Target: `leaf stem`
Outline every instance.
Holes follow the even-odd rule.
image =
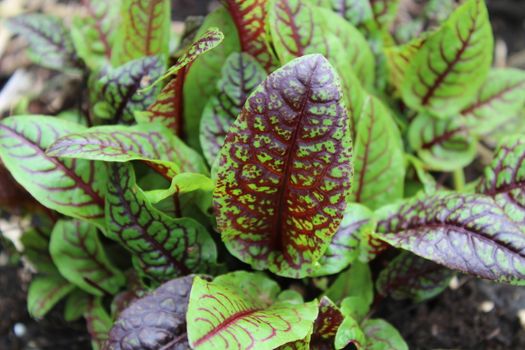
[[[454,187],[456,191],[461,192],[464,190],[465,186],[465,178],[464,173],[462,168],[460,169],[458,169],[453,172],[453,179]]]

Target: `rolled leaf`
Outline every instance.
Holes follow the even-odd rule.
[[[116,125],[95,127],[77,133],[65,135],[54,142],[47,150],[47,154],[51,156],[117,162],[126,162],[134,160],[140,160],[145,162],[164,176],[169,179],[184,171],[207,173],[207,168],[202,158],[193,150],[187,146],[164,126],[157,124],[125,126]]]
[[[192,64],[185,77],[183,89],[183,105],[188,107],[183,110],[184,118],[182,132],[184,139],[192,147],[196,149],[200,149],[199,134],[200,121],[204,108],[210,97],[216,93],[217,89],[217,82],[221,76],[221,70],[227,58],[231,53],[240,51],[239,41],[234,22],[228,12],[224,7],[220,7],[208,15],[198,32],[196,37],[201,37],[209,27],[217,27],[224,35],[224,40],[218,47],[208,53],[197,58]]]
[[[372,233],[375,227],[375,223],[372,218],[372,212],[365,207],[356,203],[349,203],[347,207],[342,221],[339,227],[325,253],[319,261],[320,267],[313,271],[312,276],[319,276],[338,273],[344,269],[360,256],[361,252],[359,248],[362,240],[367,238],[370,233]]]
[[[29,314],[34,318],[39,319],[43,317],[63,298],[75,289],[75,286],[71,284],[60,276],[58,275],[51,275],[53,276],[37,277],[32,280],[28,292],[27,301]]]
[[[407,200],[403,203],[386,207],[377,212],[378,221],[377,236],[395,247],[402,248],[452,269],[487,279],[525,286],[525,236],[520,226],[509,217],[497,204],[493,199],[487,196],[475,194],[438,193],[421,199],[415,198]]]
[[[428,167],[435,170],[448,171],[463,168],[472,162],[477,154],[476,143],[472,136],[469,133],[462,120],[458,118],[453,118],[445,120],[439,120],[425,114],[420,114],[410,125],[408,135],[409,142],[411,147],[416,150],[418,155]]]
[[[107,178],[106,170],[103,164],[90,161],[56,158],[46,155],[45,150],[60,137],[71,133],[85,131],[83,126],[55,118],[43,116],[18,116],[4,119],[0,123],[0,157],[15,179],[36,199],[45,206],[66,215],[100,224],[104,214],[104,195]]]
[[[355,159],[354,163],[355,171],[354,184],[352,194],[352,200],[365,205],[372,209],[375,209],[403,197],[405,168],[404,161],[404,152],[400,133],[387,107],[383,105],[381,101],[374,97],[370,97],[363,108],[362,114],[357,125],[357,135],[354,143],[355,151]]]
[[[517,136],[509,139],[502,143],[497,149],[492,163],[486,168],[478,186],[477,191],[492,197],[510,218],[521,225],[525,225],[525,139],[521,136]]]
[[[106,210],[107,232],[109,237],[118,241],[133,255],[134,266],[143,274],[156,282],[163,282],[176,277],[186,275],[193,272],[206,272],[211,264],[215,262],[217,254],[215,244],[203,225],[190,218],[172,218],[154,208],[152,204],[148,202],[143,192],[135,183],[135,175],[130,164],[115,163],[111,166],[106,201]]]
[[[366,337],[366,343],[365,350],[409,350],[408,346],[396,328],[387,322],[381,319],[368,319],[362,323],[361,327]]]
[[[201,55],[218,46],[225,37],[217,28],[212,28],[207,31],[195,41],[185,49],[175,65],[171,67],[166,73],[153,84],[154,85],[161,80],[171,75],[177,74],[162,90],[154,103],[149,106],[147,111],[142,113],[138,113],[139,122],[147,123],[150,122],[159,122],[173,130],[175,134],[180,136],[182,132],[184,107],[183,88],[188,69],[195,60]]]
[[[411,299],[416,302],[420,302],[431,298],[442,292],[448,285],[452,275],[451,271],[431,261],[424,259],[405,251],[398,256],[387,265],[380,273],[376,283],[377,290],[384,296],[388,295],[397,300]]]
[[[491,70],[486,80],[479,90],[474,101],[461,111],[461,116],[465,118],[469,129],[478,134],[485,134],[492,131],[507,120],[517,115],[523,107],[525,103],[525,72],[517,69],[505,68],[507,69],[495,69]]]
[[[132,61],[117,68],[111,68],[103,73],[93,88],[93,93],[99,93],[94,109],[95,116],[101,118],[110,120],[114,123],[132,124],[135,120],[134,112],[145,110],[155,101],[155,97],[159,90],[155,87],[146,91],[138,91],[147,86],[153,80],[161,75],[163,68],[163,63],[156,57],[146,57]]]
[[[97,235],[96,228],[88,223],[76,221],[68,221],[60,220],[55,226],[52,233],[49,247],[53,260],[61,274],[69,281],[89,293],[96,295],[101,296],[105,293],[115,294],[125,284],[125,277],[109,260]]]
[[[204,110],[201,121],[200,130],[200,142],[205,157],[210,165],[213,163],[223,144],[229,129],[239,114],[248,96],[266,77],[265,71],[252,57],[247,54],[241,53],[232,53],[228,58],[222,70],[222,76],[218,83],[218,90],[217,94],[211,97]]]
[[[189,345],[194,349],[200,350],[217,349],[247,349],[270,350],[286,343],[304,338],[311,331],[318,312],[316,301],[300,305],[282,301],[269,306],[244,298],[240,292],[232,288],[216,282],[207,282],[196,276],[193,283],[187,315]]]
[[[117,39],[114,44],[114,49],[112,61],[115,66],[121,65],[130,61],[146,56],[160,56],[166,61],[169,53],[171,13],[171,4],[169,0],[122,0],[121,11],[121,22],[118,28]]]
[[[172,350],[189,349],[186,333],[186,316],[193,276],[187,276],[167,282],[148,295],[134,302],[121,313],[110,332],[107,350],[155,350],[162,348]]]
[[[430,35],[421,48],[413,58],[406,72],[402,87],[402,98],[411,108],[421,111],[427,111],[436,116],[449,117],[459,112],[471,101],[486,78],[492,61],[493,37],[486,6],[484,0],[468,0],[453,13],[438,31]]]
[[[218,159],[214,200],[219,230],[228,249],[233,255],[259,269],[267,268],[280,275],[299,278],[305,276],[313,263],[321,257],[340,224],[350,190],[352,172],[351,161],[351,139],[348,126],[349,120],[341,100],[341,88],[335,72],[326,59],[319,55],[310,55],[295,60],[270,75],[267,80],[252,93],[235,124],[231,128]]]
[[[61,19],[54,17],[41,14],[26,14],[11,18],[6,22],[9,29],[18,34],[22,35],[29,42],[29,57],[36,63],[45,67],[58,70],[64,70],[79,69],[81,65],[75,52],[74,46],[70,36]]]

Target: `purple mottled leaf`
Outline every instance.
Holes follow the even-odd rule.
[[[421,258],[409,252],[403,252],[388,264],[380,273],[376,282],[376,286],[379,292],[384,296],[388,295],[397,300],[408,299],[412,299],[417,302],[431,298],[438,294],[446,288],[452,275],[450,270],[429,260]]]
[[[327,60],[320,55],[309,55],[294,60],[270,75],[250,96],[239,117],[230,130],[217,162],[217,183],[214,193],[214,205],[217,215],[218,227],[229,251],[237,257],[258,269],[269,268],[274,272],[286,276],[300,277],[306,275],[312,264],[321,257],[340,224],[350,191],[352,171],[351,158],[351,141],[348,116],[344,107],[340,83],[334,70]]]
[[[108,344],[105,350],[185,350],[189,348],[186,331],[186,316],[193,276],[187,276],[167,282],[148,295],[135,301],[121,313],[110,332]]]
[[[497,204],[492,198],[484,195],[451,193],[444,192],[423,198],[413,198],[399,204],[383,208],[376,213],[378,218],[377,236],[391,245],[408,250],[422,257],[451,268],[483,278],[525,286],[525,234],[520,225],[513,221]]]

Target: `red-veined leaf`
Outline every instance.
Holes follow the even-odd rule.
[[[400,204],[383,208],[377,213],[378,221],[377,236],[394,246],[408,250],[424,258],[434,261],[447,267],[488,279],[520,285],[525,285],[525,234],[518,224],[512,220],[497,204],[492,198],[483,195],[451,193],[438,193],[429,197],[409,199]]]
[[[231,53],[222,70],[222,75],[221,79],[218,83],[218,93],[210,98],[203,112],[200,129],[200,140],[203,153],[209,164],[213,164],[223,144],[229,129],[239,114],[249,94],[265,79],[266,75],[264,70],[252,57],[247,54],[241,53]]]
[[[169,52],[169,48],[171,16],[171,2],[168,0],[122,0],[121,11],[121,20],[114,45],[112,60],[113,64],[118,66],[133,60],[146,56],[159,56],[166,62]]]
[[[381,319],[366,319],[361,325],[362,330],[365,334],[366,340],[365,350],[409,350],[408,346],[398,331],[389,323]]]
[[[403,99],[411,108],[421,111],[427,111],[436,116],[449,117],[457,113],[470,102],[486,78],[492,61],[493,38],[486,6],[483,0],[468,0],[456,10],[442,26],[439,30],[431,34],[413,58],[406,71],[401,90]]]
[[[74,290],[75,286],[71,284],[60,276],[58,275],[51,275],[49,276],[35,277],[31,282],[29,287],[27,299],[29,314],[33,317],[39,319],[43,317],[63,298]]]
[[[343,104],[340,84],[335,72],[326,59],[319,55],[309,55],[295,60],[270,75],[249,97],[239,117],[230,130],[218,158],[214,202],[219,230],[226,245],[232,254],[258,269],[267,268],[281,275],[299,277],[306,275],[312,264],[321,257],[340,224],[349,194],[352,174],[349,120]]]
[[[335,338],[339,327],[342,323],[344,319],[344,316],[334,303],[328,297],[322,297],[319,303],[319,313],[314,324],[314,329],[311,337],[310,344],[310,349],[332,349]]]
[[[397,9],[399,5],[400,0],[369,0],[371,7],[374,19],[378,26],[387,32],[389,30],[397,14]]]
[[[91,338],[92,350],[103,350],[109,337],[108,334],[112,326],[113,321],[103,306],[102,299],[99,297],[90,297],[84,315],[86,322],[86,328]]]

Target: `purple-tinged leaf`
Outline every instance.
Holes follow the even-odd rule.
[[[492,198],[483,195],[451,193],[438,193],[424,198],[413,198],[399,204],[383,208],[376,213],[378,218],[377,236],[395,247],[402,248],[452,269],[487,279],[525,286],[525,234],[518,223],[513,221],[497,204]]]
[[[113,321],[105,309],[102,303],[102,299],[99,297],[90,297],[87,306],[84,316],[85,317],[87,330],[91,338],[92,350],[103,350],[109,337],[108,334],[112,326]]]
[[[106,198],[106,208],[107,236],[120,242],[133,256],[133,263],[140,273],[157,283],[166,281],[172,278],[198,272],[206,272],[215,261],[217,254],[214,242],[204,226],[191,218],[172,218],[154,208],[142,191],[135,183],[135,175],[130,164],[114,163],[110,169],[109,182]]]
[[[109,334],[109,339],[106,350],[187,350],[189,347],[186,332],[186,314],[193,280],[193,276],[187,276],[167,282],[148,295],[134,302],[120,314]]]
[[[17,116],[4,119],[0,123],[0,157],[15,179],[37,200],[43,205],[66,215],[85,220],[100,225],[104,214],[104,194],[107,177],[105,166],[99,163],[83,160],[77,160],[49,157],[44,151],[59,138],[71,133],[84,131],[86,127],[56,118],[43,116]]]
[[[370,208],[375,209],[402,198],[404,189],[405,166],[404,161],[404,153],[401,136],[389,109],[378,99],[371,96],[365,103],[356,130],[357,134],[354,143],[354,160],[355,180],[352,193],[352,201],[363,204]]]
[[[31,59],[36,63],[45,67],[58,70],[74,70],[80,68],[80,63],[76,54],[75,49],[70,36],[61,20],[58,18],[41,14],[26,14],[11,18],[7,22],[8,27],[14,32],[23,36],[29,43],[29,54]]]
[[[35,277],[31,282],[29,287],[27,299],[29,314],[34,318],[39,319],[43,317],[63,298],[75,289],[75,286],[71,284],[60,276],[58,275],[53,275],[51,276]]]
[[[46,151],[49,156],[84,159],[114,162],[126,162],[134,160],[141,160],[165,177],[169,179],[182,172],[208,173],[207,168],[202,157],[176,137],[164,126],[157,124],[149,124],[147,125],[123,126],[117,125],[94,127],[78,133],[65,135],[54,142]]]
[[[381,271],[376,282],[377,291],[384,296],[390,296],[396,300],[411,299],[416,302],[420,302],[431,298],[442,292],[448,285],[449,281],[452,276],[452,272],[448,269],[429,260],[423,259],[407,251],[403,252],[393,260]]]
[[[351,141],[348,118],[342,100],[341,88],[336,73],[326,59],[319,55],[310,55],[295,60],[270,75],[249,97],[239,117],[230,130],[217,162],[217,183],[214,195],[214,202],[219,230],[227,247],[232,254],[257,269],[267,268],[280,275],[298,278],[307,275],[313,263],[321,257],[340,224],[349,195],[352,175],[351,158]]]
[[[159,56],[166,61],[169,53],[169,49],[171,16],[171,2],[168,0],[122,0],[121,11],[121,22],[119,25],[112,56],[112,63],[117,66],[145,56]]]
[[[100,296],[104,295],[105,293],[114,294],[125,284],[125,277],[109,260],[99,239],[97,233],[95,226],[85,222],[59,220],[55,226],[52,233],[49,248],[52,258],[56,265],[62,276],[75,285],[89,293]]]
[[[320,276],[338,273],[350,265],[353,261],[357,259],[361,253],[360,246],[362,240],[367,238],[375,228],[375,223],[372,217],[372,212],[362,205],[355,203],[349,203],[345,211],[343,219],[339,227],[325,253],[319,261],[320,267],[313,269],[312,276]]]
[[[194,349],[201,350],[222,349],[226,350],[231,349],[246,350],[250,349],[267,350],[274,349],[286,343],[305,338],[311,331],[318,312],[317,301],[304,304],[297,304],[286,301],[279,301],[270,306],[252,299],[246,299],[242,292],[229,286],[214,282],[207,282],[196,276],[193,283],[187,315],[188,335],[190,346]]]
[[[268,1],[264,0],[224,0],[226,6],[236,26],[242,51],[252,56],[265,68],[268,73],[278,67],[278,61],[271,52],[268,45],[266,35],[266,25],[268,14]]]
[[[366,345],[363,350],[409,350],[408,346],[398,331],[389,323],[381,319],[367,319],[360,325],[366,337]]]
[[[266,74],[263,68],[252,57],[247,54],[241,53],[232,53],[228,58],[222,70],[222,76],[218,83],[218,91],[216,95],[212,96],[206,105],[202,116],[200,128],[200,140],[204,155],[209,164],[213,164],[223,144],[229,129],[240,113],[249,94],[266,78]]]
[[[420,114],[414,119],[410,125],[408,133],[408,137],[410,145],[417,153],[423,162],[431,169],[443,171],[450,171],[462,168],[471,163],[475,158],[477,152],[475,140],[469,133],[465,125],[464,121],[459,118],[453,118],[444,120],[434,118],[426,114]]]
[[[150,84],[154,80],[159,77],[163,69],[163,63],[156,57],[147,57],[131,61],[117,68],[110,68],[101,74],[100,78],[95,83],[94,89],[98,94],[94,107],[94,113],[96,117],[110,120],[114,123],[132,124],[135,120],[134,112],[146,110],[154,101],[159,89],[154,87],[145,91],[138,91]]]
[[[436,32],[432,33],[411,60],[410,64],[406,71],[401,90],[404,102],[413,109],[428,112],[439,117],[446,118],[453,116],[462,110],[471,101],[486,78],[491,64],[493,52],[493,37],[487,9],[484,0],[467,0],[450,16]]]
[[[506,140],[500,145],[496,151],[494,159],[490,165],[485,169],[484,174],[478,186],[477,191],[492,197],[510,218],[521,225],[525,225],[525,138],[522,136],[517,136]]]
[[[525,103],[525,72],[517,69],[505,68],[507,69],[494,69],[490,71],[486,80],[477,93],[476,99],[461,111],[461,116],[466,118],[466,123],[469,129],[478,134],[486,134],[492,131],[507,120],[516,116],[523,107]]]
[[[328,297],[322,297],[319,303],[319,313],[315,322],[313,331],[310,342],[310,348],[317,350],[329,350],[333,349],[333,345],[338,330],[344,319],[344,316],[334,303]]]

